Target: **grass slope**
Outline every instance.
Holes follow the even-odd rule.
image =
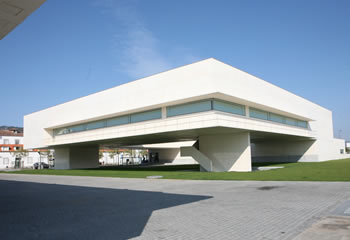
[[[125,178],[144,178],[148,176],[160,175],[167,179],[180,179],[203,180],[250,180],[273,181],[350,181],[350,159],[344,159],[315,163],[294,163],[272,164],[275,166],[284,166],[284,169],[278,169],[265,171],[243,172],[199,172],[199,166],[197,165],[168,166],[150,167],[111,167],[113,168],[104,167],[97,169],[65,170],[25,170],[10,172],[8,173],[23,174],[63,175],[80,176],[118,177]]]

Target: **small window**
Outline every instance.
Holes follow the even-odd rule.
[[[344,154],[344,149],[340,149],[340,154]]]
[[[139,113],[131,114],[130,118],[130,122],[132,123],[144,121],[158,119],[162,118],[161,117],[161,110],[159,109],[155,109],[157,110],[153,110]]]
[[[4,144],[9,144],[9,139],[4,139]]]
[[[170,117],[175,116],[188,114],[202,112],[211,110],[211,101],[209,100],[205,100],[207,101],[203,101],[188,103],[179,105],[171,106],[167,107],[167,117]]]
[[[292,118],[286,117],[286,123],[285,121],[286,124],[294,126],[298,126],[298,121],[297,120]]]
[[[243,115],[244,117],[245,113],[245,106],[237,104],[225,102],[223,101],[213,100],[213,109],[219,111],[226,112],[234,114]]]
[[[271,113],[269,113],[269,120],[275,122],[281,123],[285,123],[285,117],[282,116],[277,114]]]
[[[250,112],[249,113],[250,117],[259,119],[268,120],[268,112],[267,112],[260,110],[252,108],[250,108]]]
[[[108,119],[107,120],[106,126],[108,127],[112,126],[116,126],[125,124],[129,123],[129,116],[122,116],[120,117],[119,117]]]
[[[68,128],[60,128],[58,129],[54,129],[54,135],[56,136],[57,135],[61,135],[69,133],[69,132]]]
[[[20,144],[20,140],[19,139],[15,139],[15,144],[18,144],[16,145]]]
[[[70,127],[69,126],[69,130],[67,130],[71,133],[76,132],[80,132],[85,130],[85,125],[81,124],[82,125],[78,125]]]
[[[298,127],[307,128],[308,128],[308,123],[305,121],[298,120]]]
[[[86,130],[91,130],[105,127],[105,121],[97,121],[95,122],[87,123],[86,126]]]

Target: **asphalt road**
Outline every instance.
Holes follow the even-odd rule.
[[[350,183],[332,182],[268,182],[246,181],[201,181],[150,179],[130,179],[87,177],[0,174],[0,239],[149,239],[295,239],[303,239],[303,234],[310,237],[310,230],[318,221],[326,221],[324,217],[333,216],[350,217],[346,212],[350,206]],[[347,233],[347,224],[342,230]]]

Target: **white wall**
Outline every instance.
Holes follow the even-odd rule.
[[[182,157],[180,154],[180,148],[153,148],[149,150],[151,154],[153,152],[158,152],[159,156],[159,163],[168,164],[199,164],[191,157]]]
[[[346,149],[344,140],[340,139],[333,139],[333,140],[329,146],[328,147],[328,148],[337,150],[339,151],[327,151],[326,154],[327,154],[326,157],[327,160],[335,160],[339,159],[350,158],[350,154],[346,154]],[[344,153],[341,153],[341,149],[342,151]]]
[[[15,152],[0,152],[0,169],[13,168],[15,167],[15,161],[16,157]],[[40,161],[40,158],[38,152],[29,152],[27,156],[23,157],[20,161],[24,163],[21,165],[25,168],[32,168],[34,163]],[[45,156],[41,156],[41,162],[48,163],[48,158]],[[8,158],[8,165],[6,162]]]
[[[91,168],[95,168],[99,167],[99,148],[96,144],[95,146],[79,146],[69,147],[55,148],[55,169],[68,169]]]
[[[199,151],[206,155],[212,162],[212,170],[217,172],[226,171],[251,171],[251,158],[250,137],[249,132],[241,132],[243,133],[228,134],[212,135],[200,136],[199,141]]]
[[[195,146],[186,146],[180,148],[180,152],[182,157],[190,157],[194,159],[199,165],[200,163],[200,171],[204,171],[209,172],[213,171],[213,161],[207,157],[204,153],[199,151]]]
[[[0,136],[0,144],[6,144],[4,143],[6,139],[7,140],[10,142],[7,144],[16,144],[16,140],[20,141],[19,142],[18,144],[23,144],[23,137],[21,136]]]
[[[60,148],[55,148],[55,169],[69,169],[70,167],[70,155],[69,148],[67,147],[64,147]]]
[[[70,147],[70,168],[74,169],[83,168],[94,168],[99,167],[99,147],[97,146],[92,146],[82,147],[78,146],[80,147]]]

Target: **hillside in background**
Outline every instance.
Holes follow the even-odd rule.
[[[0,130],[4,130],[13,129],[17,130],[19,132],[23,132],[23,128],[22,127],[10,126],[0,126]]]

